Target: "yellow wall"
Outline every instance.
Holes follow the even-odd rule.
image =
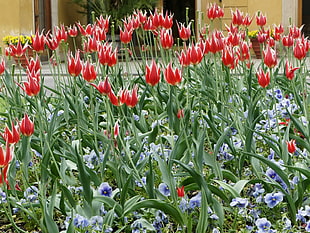
[[[14,35],[16,36],[21,34],[28,35],[32,34],[33,24],[33,19],[32,0],[12,0],[8,1],[0,1],[0,7],[1,11],[0,16],[0,20],[1,24],[0,29],[0,45],[3,49],[5,46],[2,41],[2,38],[7,35]]]
[[[77,12],[84,10],[77,6],[77,5],[72,3],[72,0],[58,0],[58,14],[59,24],[64,24],[67,26],[72,25],[76,22],[80,21],[82,24],[86,24],[86,15]]]
[[[254,16],[253,22],[250,27],[250,30],[258,29],[255,20],[255,14],[259,9],[263,14],[267,16],[267,25],[280,24],[282,21],[282,0],[223,0],[220,4],[218,0],[196,0],[201,2],[201,10],[206,14],[206,10],[210,3],[216,3],[220,5],[224,10],[224,17],[222,20],[222,28],[224,28],[225,24],[230,25],[231,19],[231,10],[235,11],[237,7],[243,14],[249,13],[250,16]],[[205,17],[205,22],[208,22],[206,15]]]
[[[259,10],[265,15],[267,16],[267,25],[273,26],[274,24],[278,25],[282,23],[282,0],[248,0],[248,11],[251,15],[255,15],[255,13]],[[256,24],[255,19],[254,19],[250,28],[251,30],[257,28]]]

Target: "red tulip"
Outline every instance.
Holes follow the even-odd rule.
[[[177,188],[177,193],[178,197],[182,197],[181,198],[185,196],[184,187],[185,186],[181,186],[183,187]]]
[[[12,44],[9,45],[10,51],[10,55],[17,57],[21,57],[25,54],[28,47],[29,47],[27,43],[23,46],[22,45],[20,40],[19,40],[16,46]]]
[[[30,60],[27,60],[27,73],[31,73],[32,71],[36,72],[40,72],[41,68],[41,63],[39,57],[40,56],[36,56],[35,61],[33,57],[30,58]]]
[[[162,13],[158,14],[157,8],[154,13],[154,15],[151,15],[152,22],[155,28],[161,27],[163,23],[164,18],[163,17]]]
[[[191,35],[191,30],[190,28],[191,24],[190,22],[186,28],[184,25],[185,24],[177,24],[178,28],[179,36],[183,41],[185,41],[189,39]]]
[[[284,28],[282,24],[281,24],[277,26],[276,25],[274,30],[276,34],[280,34],[284,33]]]
[[[298,40],[295,45],[293,51],[295,58],[298,58],[296,59],[300,60],[306,57],[307,51],[307,49],[304,43],[303,43],[299,40]]]
[[[88,60],[82,67],[82,75],[83,77],[86,81],[91,82],[95,80],[97,75],[97,73],[93,64],[91,64]]]
[[[209,53],[209,49],[207,49],[211,46],[207,45],[208,41],[206,40],[201,39],[198,43],[197,46],[200,47],[201,50],[204,55],[208,54]]]
[[[114,93],[112,89],[108,95],[110,102],[115,106],[119,106],[120,104],[119,99]]]
[[[296,145],[295,140],[291,139],[293,140],[287,141],[286,140],[287,148],[289,153],[294,153],[296,150]]]
[[[22,86],[18,83],[16,83],[22,90],[26,92],[27,95],[32,96],[36,96],[40,91],[40,81],[38,77],[37,76],[33,77],[32,78],[31,73],[27,75],[28,81],[23,83],[25,85],[23,86]]]
[[[113,67],[117,62],[117,48],[114,49],[114,50],[109,53],[109,57],[108,64],[106,64],[110,67]]]
[[[8,171],[9,165],[13,157],[13,151],[14,147],[9,145],[9,143],[6,143],[6,150],[4,151],[1,145],[0,150],[0,184],[4,183],[3,182],[7,184],[8,185],[7,175]],[[8,188],[9,190],[9,185]]]
[[[117,120],[116,123],[115,122],[113,133],[114,131],[114,138],[116,138],[119,134],[119,124]]]
[[[208,42],[207,44],[208,50],[214,54],[222,50],[224,46],[220,33],[216,31],[212,34],[211,38],[208,38]]]
[[[86,38],[88,39],[84,41],[83,48],[84,52],[87,52],[92,53],[97,51],[98,49],[98,43],[96,39],[96,38],[90,36]]]
[[[137,26],[135,21],[133,20],[133,16],[131,15],[126,18],[124,19],[123,20],[124,29],[127,29],[127,31],[135,30],[135,26]]]
[[[71,76],[75,77],[79,75],[81,73],[82,69],[82,63],[80,58],[80,54],[79,50],[78,50],[75,55],[75,57],[72,56],[72,52],[69,57],[69,54],[68,57],[68,71]]]
[[[120,28],[120,39],[122,43],[127,44],[132,40],[133,29],[129,30],[128,30],[125,26],[124,31]]]
[[[240,41],[241,38],[239,33],[230,33],[229,31],[227,38],[227,42],[234,46],[235,46],[239,45]]]
[[[216,18],[222,18],[224,15],[224,10],[221,8],[215,3],[213,4],[211,4],[209,8],[207,10],[207,16],[210,20],[214,20]]]
[[[173,46],[174,40],[173,41],[172,31],[170,29],[166,30],[167,29],[162,29],[160,35],[160,40],[161,44],[164,49],[169,49]]]
[[[294,72],[300,68],[298,67],[293,68],[291,64],[290,65],[289,61],[286,61],[285,70],[285,74],[288,79],[291,80],[294,78]]]
[[[268,38],[269,38],[269,34],[268,33],[270,32],[260,31],[259,31],[257,35],[257,39],[260,44],[265,43]]]
[[[243,19],[242,25],[246,27],[249,27],[251,25],[253,18],[254,17],[251,17],[247,14]]]
[[[177,118],[180,119],[184,117],[184,110],[183,109],[179,109],[177,113]]]
[[[154,60],[152,60],[151,66],[146,65],[146,74],[145,72],[146,83],[150,84],[151,86],[155,86],[160,80],[160,68],[158,67],[157,66]]]
[[[106,33],[105,29],[104,29],[97,27],[96,28],[93,33],[94,37],[97,41],[102,41],[106,40]]]
[[[268,40],[266,41],[268,46],[272,48],[273,47],[275,46],[275,42],[274,38],[270,37],[269,38],[270,39],[266,39]]]
[[[144,11],[140,10],[136,13],[136,17],[137,17],[139,22],[141,23],[139,24],[143,24],[147,21],[147,17],[146,13],[147,15],[146,11],[142,12]]]
[[[22,120],[20,124],[20,130],[23,135],[27,136],[31,136],[34,132],[34,124],[29,118],[27,114],[25,114],[23,119]]]
[[[137,95],[138,89],[138,84],[137,86],[136,84],[132,90],[131,94],[128,94],[127,98],[125,102],[125,103],[128,107],[132,107],[131,108],[136,106],[138,102],[138,93]]]
[[[276,65],[277,65],[277,56],[275,51],[269,46],[267,46],[267,49],[263,51],[264,61],[264,63],[267,67],[272,68]]]
[[[102,94],[105,95],[109,95],[109,94],[111,91],[111,86],[108,80],[108,78],[107,76],[104,82],[100,81],[98,85],[96,85],[92,83],[89,84],[93,86]]]
[[[15,127],[14,122],[12,122],[12,129],[10,130],[7,125],[3,134],[1,134],[1,135],[6,142],[10,144],[16,144],[20,139],[20,135],[18,131],[16,125]]]
[[[281,34],[285,33],[284,32],[284,29],[282,24],[278,25],[280,26],[275,26],[274,31],[274,38],[277,42],[278,41],[281,39]]]
[[[35,36],[33,37],[32,38],[32,46],[33,50],[34,50],[39,53],[42,53],[44,51],[45,41],[45,37],[42,32],[40,35],[38,31],[37,31]]]
[[[266,16],[264,16],[260,11],[256,17],[256,24],[259,26],[264,27],[262,26],[266,25],[266,19],[267,21]]]
[[[239,26],[243,24],[243,13],[238,10],[240,9],[236,9],[236,11],[235,12],[231,12],[232,16],[232,24],[237,25]]]
[[[234,55],[232,46],[227,46],[229,45],[225,46],[223,51],[222,54],[222,60],[223,64],[231,69],[234,69],[238,62],[238,58],[237,60]]]
[[[71,28],[71,25],[68,29],[68,33],[70,37],[76,37],[78,35],[78,31],[76,26],[74,24]]]
[[[63,41],[66,42],[68,37],[68,35],[63,24],[62,24],[60,28],[59,27],[55,27],[54,29],[55,33],[55,36],[57,40],[59,43]]]
[[[204,54],[200,47],[199,46],[195,46],[193,43],[192,46],[188,48],[187,52],[189,57],[190,61],[191,64],[196,65],[200,63],[202,59]]]
[[[109,29],[109,22],[110,16],[108,16],[105,18],[104,19],[102,15],[100,15],[100,17],[96,19],[96,24],[107,33]]]
[[[163,18],[161,26],[166,29],[168,29],[172,28],[173,22],[173,15],[168,15],[168,13],[167,11],[164,18]]]
[[[292,47],[294,44],[294,40],[292,36],[288,35],[289,36],[285,36],[282,38],[282,42],[283,46],[288,47]]]
[[[250,50],[249,46],[247,42],[243,41],[242,43],[241,41],[240,48],[240,54],[239,59],[240,61],[249,60],[250,58]]]
[[[181,82],[182,78],[181,70],[177,68],[174,70],[173,71],[172,66],[170,62],[168,66],[165,70],[164,73],[164,75],[166,82],[172,85],[176,85]]]
[[[151,17],[149,17],[145,23],[144,22],[143,29],[146,31],[152,31],[156,30],[156,27],[154,25]]]
[[[90,24],[88,24],[85,28],[85,30],[83,27],[80,23],[79,21],[77,24],[76,22],[77,27],[79,28],[80,32],[82,35],[87,37],[91,35],[92,35],[93,31],[93,26]]]
[[[111,67],[115,65],[117,62],[117,48],[114,49],[114,51],[112,51],[112,45],[107,43],[104,44],[99,46],[98,51],[98,58],[99,62],[103,65],[107,65]]]
[[[6,64],[5,65],[5,61],[3,58],[0,63],[0,75],[2,75],[4,73]]]
[[[226,25],[225,26],[227,31],[231,33],[238,33],[239,31],[239,27],[237,26],[235,26],[231,23],[229,27]]]
[[[189,66],[190,64],[190,58],[189,53],[182,51],[180,55],[178,55],[178,59],[180,63],[183,67]]]
[[[295,39],[299,38],[300,37],[302,33],[301,32],[302,27],[299,28],[295,26],[294,27],[290,27],[289,30],[289,35],[291,36]]]
[[[265,73],[261,67],[260,69],[256,74],[258,81],[259,85],[264,88],[268,86],[270,82],[270,76],[269,72]]]
[[[11,161],[13,156],[12,152],[13,146],[11,149],[9,143],[6,143],[6,148],[5,152],[2,146],[0,148],[0,168],[4,168],[4,167],[8,166]],[[0,184],[2,181],[3,180],[0,180]],[[1,179],[1,175],[0,173],[0,177]]]
[[[128,107],[135,107],[138,102],[138,97],[137,95],[138,87],[139,86],[135,85],[131,93],[127,90],[121,90],[118,95],[121,97],[119,99],[121,104],[125,103]]]
[[[48,35],[50,36],[46,36],[45,41],[50,50],[56,50],[58,48],[59,44],[59,42],[56,37],[55,37],[50,34]]]

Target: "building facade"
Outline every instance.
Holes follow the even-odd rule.
[[[239,9],[243,12],[253,15],[259,10],[267,16],[267,24],[271,25],[276,24],[282,24],[287,27],[290,24],[300,26],[305,23],[305,32],[310,31],[310,11],[310,0],[181,0],[159,0],[159,8],[172,12],[179,22],[185,22],[186,18],[185,12],[185,8],[188,7],[189,18],[195,20],[197,26],[207,22],[205,14],[207,8],[210,3],[216,3],[224,8],[225,15],[222,21],[222,27],[230,22],[231,14],[231,10]],[[66,25],[70,25],[77,21],[81,21],[82,23],[86,23],[86,16],[77,12],[80,10],[71,0],[12,0],[8,1],[0,1],[0,8],[1,12],[0,17],[1,26],[0,35],[0,39],[7,35],[29,35],[34,33],[36,29],[48,31],[54,26],[62,23]],[[250,30],[254,30],[256,26],[252,24]],[[1,40],[0,47],[4,46]]]
[[[71,0],[12,0],[8,1],[0,1],[0,23],[0,39],[8,35],[16,36],[19,35],[31,35],[35,33],[36,29],[43,30],[47,31],[52,29],[52,27],[61,24],[70,25],[77,21],[81,21],[82,23],[86,23],[86,16],[82,14],[78,13],[81,9],[79,9],[77,5],[73,4]],[[5,46],[1,39],[0,43],[1,49]]]

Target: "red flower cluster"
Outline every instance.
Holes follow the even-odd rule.
[[[19,123],[19,127],[12,122],[11,130],[7,125],[3,133],[0,133],[1,137],[4,139],[5,143],[5,149],[4,151],[3,146],[0,146],[0,184],[5,183],[8,185],[7,175],[10,163],[12,160],[14,153],[14,145],[19,142],[20,138],[20,131],[23,135],[27,136],[31,136],[34,132],[34,124],[29,118],[27,114],[25,114],[23,120]],[[20,190],[20,189],[17,184],[16,189]]]
[[[107,95],[112,105],[119,106],[122,104],[126,104],[128,107],[132,107],[131,108],[136,106],[138,102],[138,87],[139,86],[135,85],[131,92],[128,90],[120,90],[117,96],[114,93],[108,80],[107,76],[103,83],[101,80],[98,85],[91,83],[90,84],[98,90],[101,94],[106,95]]]

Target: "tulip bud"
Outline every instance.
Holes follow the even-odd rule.
[[[184,117],[184,110],[183,109],[179,109],[177,113],[177,118],[179,119]]]
[[[286,140],[288,152],[290,153],[294,153],[296,150],[296,145],[295,140],[291,139],[293,140],[287,141]]]
[[[119,134],[119,124],[117,120],[114,126],[114,138],[116,138]]]
[[[23,119],[22,120],[20,124],[20,129],[21,133],[25,136],[31,136],[34,132],[34,124],[29,118],[27,114],[25,114]]]
[[[5,61],[3,58],[2,61],[0,63],[0,75],[4,73],[5,69]]]
[[[183,187],[177,188],[177,193],[178,197],[182,197],[181,198],[185,196],[184,187],[185,186],[181,186]]]

